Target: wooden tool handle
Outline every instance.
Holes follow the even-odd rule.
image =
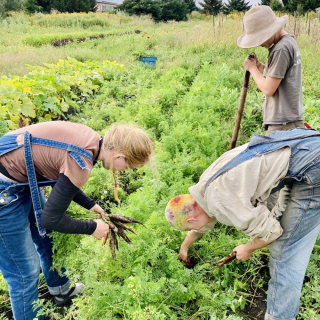
[[[249,83],[250,73],[249,71],[246,71],[244,79],[244,81],[240,97],[240,103],[239,103],[237,115],[233,133],[231,145],[231,149],[235,148],[238,136],[240,125],[244,107],[245,102],[248,88]]]

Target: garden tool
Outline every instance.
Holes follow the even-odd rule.
[[[213,265],[217,265],[215,264],[219,265],[216,267],[219,267],[234,260],[235,258],[236,260],[236,252],[233,252],[231,253],[219,260],[212,263],[210,264]]]
[[[236,120],[233,132],[232,140],[231,145],[231,149],[235,148],[238,136],[241,120],[245,102],[249,83],[250,73],[249,71],[246,71],[244,79],[244,81],[241,93],[240,98]],[[255,57],[255,53],[253,52],[248,55],[249,60],[250,59],[254,59]]]

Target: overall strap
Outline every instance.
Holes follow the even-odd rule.
[[[246,149],[240,153],[235,157],[228,162],[228,163],[223,166],[213,175],[210,178],[207,182],[205,186],[205,190],[209,186],[211,182],[228,171],[242,163],[255,157],[256,157],[256,153],[250,151],[250,149]]]
[[[52,147],[67,150],[69,154],[78,164],[81,168],[82,169],[86,169],[86,165],[84,161],[82,160],[81,156],[85,157],[86,158],[93,163],[93,158],[91,153],[84,149],[80,147],[62,142],[48,139],[33,137],[31,137],[31,143],[34,144]]]
[[[221,175],[233,168],[244,162],[253,158],[259,156],[275,151],[284,147],[290,147],[291,149],[301,141],[304,142],[306,139],[318,136],[320,135],[320,132],[315,130],[297,129],[285,131],[277,131],[270,136],[254,135],[250,141],[246,149],[237,155],[221,168],[208,180],[206,184],[205,189],[209,186],[211,182]]]
[[[25,159],[29,184],[30,191],[34,210],[35,218],[36,220],[39,233],[42,237],[46,234],[46,230],[42,227],[41,222],[41,214],[42,210],[38,187],[36,177],[31,150],[31,137],[30,133],[26,131],[24,135],[24,143]]]
[[[0,139],[0,156],[10,152],[23,146],[24,145],[18,145],[16,141],[18,134],[9,134],[2,136]]]
[[[42,210],[38,187],[41,186],[41,182],[37,183],[36,175],[32,155],[31,148],[31,144],[35,144],[67,150],[69,154],[77,163],[83,170],[87,168],[85,163],[81,157],[82,156],[93,162],[93,159],[91,153],[84,149],[80,147],[70,144],[53,140],[41,138],[33,137],[31,135],[27,130],[24,134],[24,141],[25,159],[28,177],[29,182],[28,182],[31,194],[34,211],[39,233],[42,237],[46,234],[46,230],[42,227],[41,222],[41,216]],[[52,185],[57,181],[44,181],[42,184],[45,185]]]

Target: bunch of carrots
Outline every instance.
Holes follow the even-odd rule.
[[[136,234],[134,230],[126,225],[126,223],[137,223],[143,225],[143,223],[139,221],[125,216],[114,214],[110,214],[106,215],[106,217],[104,221],[109,225],[109,232],[107,236],[103,238],[102,246],[104,246],[109,236],[109,245],[111,252],[112,256],[116,261],[116,256],[115,249],[119,250],[118,245],[118,238],[120,237],[124,239],[127,243],[131,243],[130,239],[128,237],[125,232],[127,230],[135,234]]]

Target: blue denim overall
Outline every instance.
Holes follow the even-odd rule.
[[[71,281],[65,276],[60,276],[57,270],[49,270],[52,266],[52,240],[46,235],[46,231],[41,225],[41,210],[45,204],[45,200],[39,187],[55,184],[56,180],[49,180],[37,182],[31,152],[31,144],[42,145],[67,150],[81,168],[85,170],[86,166],[81,156],[87,158],[92,162],[92,155],[86,150],[76,146],[53,140],[32,137],[29,132],[24,132],[24,144],[18,145],[16,141],[18,134],[6,135],[0,138],[0,156],[24,146],[28,179],[29,183],[17,183],[0,181],[0,270],[9,287],[11,304],[15,320],[33,320],[39,310],[33,310],[32,302],[38,299],[38,288],[40,265],[51,294],[56,295],[67,290],[70,286]],[[66,269],[61,269],[63,274]]]
[[[289,201],[281,219],[281,225],[284,233],[277,240],[270,244],[270,278],[268,289],[267,311],[265,315],[265,320],[295,320],[299,310],[299,304],[303,280],[313,247],[320,231],[320,132],[314,130],[300,129],[285,131],[277,131],[269,136],[254,135],[247,148],[218,171],[207,181],[206,188],[215,179],[239,164],[252,158],[260,156],[287,146],[291,148],[291,154],[288,171],[284,180],[280,185],[291,183],[292,187]]]

